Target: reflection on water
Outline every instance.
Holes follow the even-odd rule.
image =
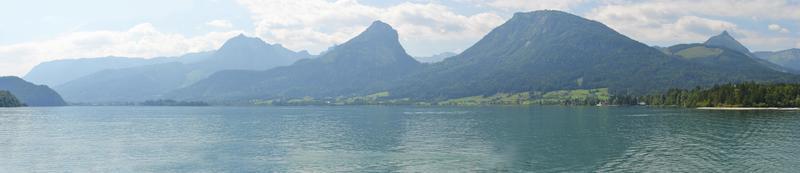
[[[195,108],[173,107],[81,107],[0,109],[0,169],[9,172],[292,172],[373,172],[377,171],[402,172],[526,171],[549,172],[573,171],[626,172],[658,171],[679,172],[797,172],[800,164],[800,113],[768,111],[704,111],[681,109],[653,109],[638,107],[603,108],[589,107],[400,107],[354,106],[350,107],[209,107]]]

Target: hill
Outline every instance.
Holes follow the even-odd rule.
[[[443,52],[445,53],[436,54],[431,56],[423,57],[415,57],[416,60],[423,63],[433,63],[440,62],[447,58],[453,57],[454,56],[458,54],[451,52]]]
[[[8,91],[2,90],[0,90],[0,107],[20,107],[25,105],[20,101],[12,94]]]
[[[7,77],[0,77],[0,90],[8,91],[15,96],[23,103],[29,106],[63,106],[67,104],[58,93],[51,89],[47,86],[43,85],[37,85],[26,81],[18,77],[9,76]]]

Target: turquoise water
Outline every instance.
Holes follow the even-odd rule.
[[[685,172],[800,172],[800,112],[758,111],[706,111],[683,109],[662,109],[638,107],[564,107],[552,106],[530,107],[402,107],[354,106],[350,107],[73,107],[0,109],[0,171],[5,172],[335,172],[470,172],[474,171],[543,172],[627,172],[652,171]]]

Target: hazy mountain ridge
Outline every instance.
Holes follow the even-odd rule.
[[[23,103],[29,106],[62,106],[66,105],[66,103],[59,94],[47,86],[45,85],[37,85],[24,80],[18,77],[10,76],[5,77],[0,77],[0,90],[8,91]]]
[[[257,38],[251,38],[243,35],[239,35],[226,41],[220,49],[209,54],[205,57],[188,60],[179,58],[174,61],[119,69],[109,69],[84,76],[55,87],[69,102],[138,102],[146,100],[159,98],[169,91],[184,87],[205,78],[218,71],[238,69],[249,70],[263,70],[290,64],[297,60],[312,57],[306,51],[296,52],[286,49],[279,45],[270,45]]]
[[[39,64],[32,69],[23,77],[25,80],[50,86],[57,86],[76,79],[98,72],[105,70],[119,69],[163,63],[175,62],[190,63],[200,61],[212,55],[214,51],[208,52],[190,53],[177,57],[160,57],[147,59],[143,58],[121,57],[111,56],[107,57],[89,58],[70,59],[50,61]]]
[[[437,54],[431,56],[415,57],[414,58],[418,61],[422,63],[434,63],[443,61],[444,59],[452,57],[458,55],[457,53],[449,52],[445,52]]]
[[[785,50],[772,52],[768,51],[755,52],[754,54],[759,58],[763,59],[786,68],[792,69],[796,71],[800,71],[800,49],[796,48],[792,48],[794,49],[789,49]]]

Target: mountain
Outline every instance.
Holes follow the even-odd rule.
[[[190,64],[197,68],[212,73],[221,70],[235,69],[240,70],[264,70],[276,67],[289,65],[300,59],[310,58],[312,56],[305,51],[295,52],[283,47],[279,44],[269,44],[258,38],[250,37],[241,34],[226,41],[216,53],[210,58],[201,62]]]
[[[201,52],[188,54],[178,57],[164,57],[148,59],[142,58],[118,57],[111,56],[106,57],[57,60],[42,63],[36,66],[23,77],[25,80],[50,86],[57,86],[84,76],[101,71],[106,70],[127,68],[155,64],[173,62],[193,62],[201,60],[214,53],[212,52]]]
[[[0,107],[20,107],[25,105],[20,101],[12,94],[8,91],[2,90],[0,90]]]
[[[751,53],[748,48],[747,48],[731,36],[727,31],[723,31],[720,35],[713,36],[703,43],[705,45],[713,47],[717,47],[726,48],[743,54],[750,55]]]
[[[190,61],[176,61],[117,69],[108,69],[87,75],[55,87],[66,99],[75,102],[137,102],[159,98],[169,91],[190,85],[218,71],[239,69],[244,70],[264,70],[280,66],[290,65],[293,61],[312,57],[306,52],[294,52],[276,44],[270,45],[259,39],[240,35],[226,41],[220,49],[202,58],[195,58]]]
[[[376,20],[365,31],[348,41],[331,49],[317,58],[298,61],[292,65],[263,71],[234,70],[218,72],[208,78],[193,85],[170,94],[171,98],[195,100],[201,99],[212,100],[234,100],[264,98],[313,96],[314,97],[332,97],[373,92],[372,88],[379,88],[398,78],[416,70],[424,66],[407,54],[399,42],[397,31],[387,24]]]
[[[769,62],[755,58],[747,54],[743,54],[738,51],[722,47],[716,47],[703,44],[681,44],[667,48],[667,54],[673,55],[687,60],[705,65],[707,68],[712,67],[716,69],[722,69],[730,71],[737,71],[741,73],[745,73],[754,75],[759,74],[768,74],[778,72],[789,72],[789,70]]]
[[[21,101],[25,104],[29,106],[63,106],[67,104],[58,93],[51,89],[47,86],[43,85],[37,85],[26,81],[18,77],[9,76],[7,77],[0,77],[0,90],[8,91],[15,96]]]
[[[725,31],[720,34],[712,37],[702,44],[681,44],[662,49],[662,52],[684,58],[691,61],[701,63],[708,66],[714,66],[718,68],[724,68],[728,70],[751,71],[748,73],[768,73],[774,71],[793,73],[795,71],[762,59],[758,58],[739,42]]]
[[[795,70],[800,72],[800,49],[795,48],[781,51],[771,52],[766,51],[760,52],[756,52],[754,53],[757,57],[779,65],[783,67]]]
[[[601,23],[563,12],[546,10],[526,13],[516,13],[509,21],[494,29],[474,45],[458,55],[434,64],[399,81],[391,91],[395,97],[404,97],[425,99],[450,98],[484,95],[491,95],[504,92],[547,91],[573,89],[607,88],[617,94],[641,94],[659,92],[671,88],[687,88],[739,81],[777,81],[798,80],[793,75],[761,68],[760,75],[737,69],[721,68],[667,55],[660,51],[622,35]],[[712,39],[709,44],[729,43]]]
[[[445,53],[436,54],[431,56],[425,57],[415,57],[416,60],[423,63],[433,63],[440,62],[447,58],[457,55],[456,53],[450,52],[443,52]]]

